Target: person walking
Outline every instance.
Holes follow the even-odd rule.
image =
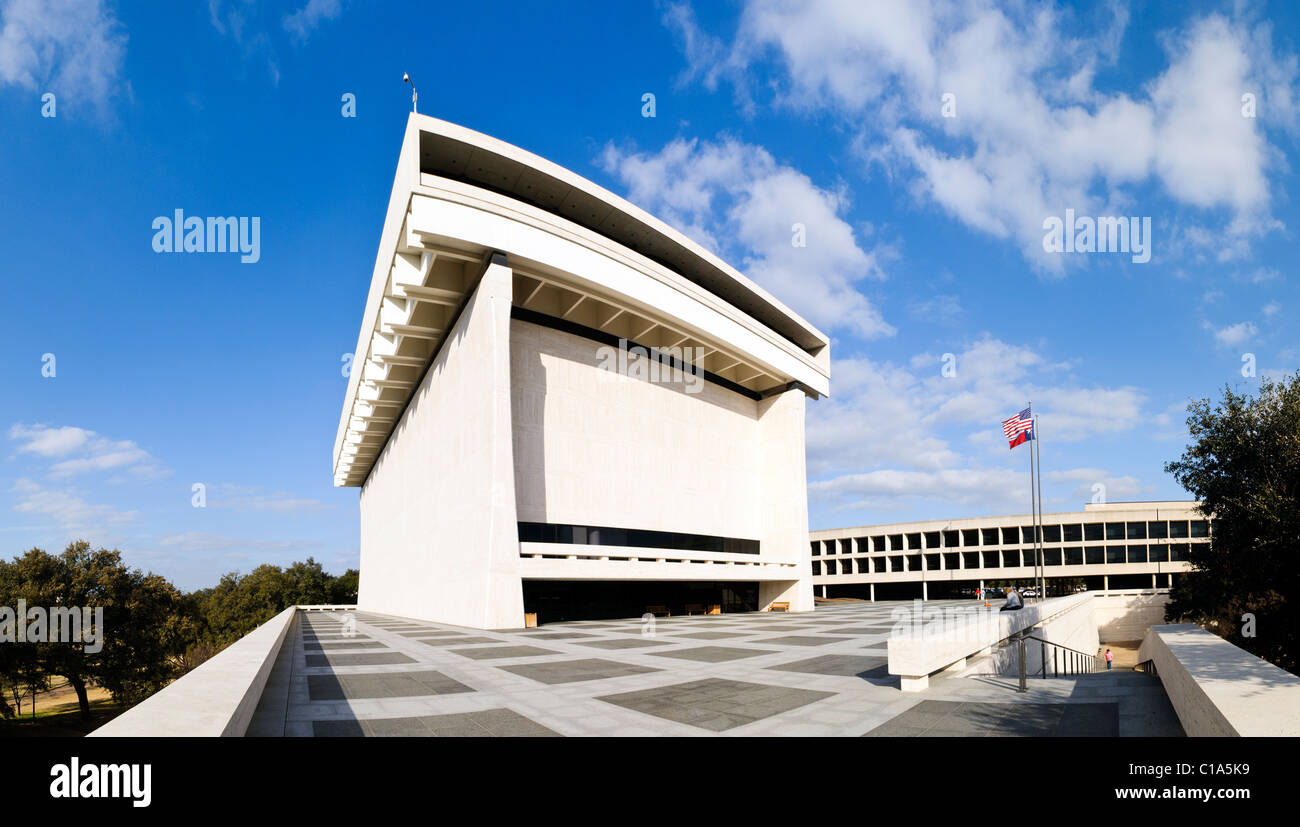
[[[1106,669],[1111,671],[1114,656],[1111,650],[1107,648],[1104,655],[1106,663]]]

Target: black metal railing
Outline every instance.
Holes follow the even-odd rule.
[[[1104,660],[1099,656],[1072,649],[1029,634],[1022,634],[1015,638],[1019,662],[1019,691],[1027,691],[1027,657],[1030,641],[1037,642],[1040,648],[1040,668],[1034,673],[1043,678],[1054,676],[1089,674],[1104,670]],[[1049,646],[1052,654],[1049,660]]]

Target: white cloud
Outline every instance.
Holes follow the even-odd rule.
[[[724,137],[716,142],[676,139],[657,153],[624,152],[609,144],[599,162],[627,188],[629,200],[650,211],[732,263],[790,307],[824,330],[844,329],[868,338],[894,335],[895,330],[855,285],[866,278],[884,278],[883,262],[897,253],[886,244],[865,251],[849,224],[840,215],[848,205],[844,191],[818,187],[802,173],[780,164],[763,148]],[[806,246],[794,245],[796,223],[806,228]]]
[[[16,85],[34,92],[54,92],[61,110],[71,103],[71,111],[76,111],[81,103],[87,103],[101,115],[106,114],[110,100],[116,93],[125,53],[126,38],[117,19],[101,0],[9,0],[0,3],[0,85]]]
[[[1203,323],[1206,330],[1210,330],[1219,344],[1228,347],[1237,347],[1250,341],[1258,332],[1253,322],[1244,321],[1220,328],[1216,328],[1208,322]]]
[[[90,504],[73,492],[46,488],[26,478],[17,480],[11,492],[17,495],[17,501],[13,508],[16,512],[47,518],[68,531],[89,531],[107,526],[131,522],[138,517],[139,511],[120,512],[112,506]]]
[[[1031,399],[1044,436],[1056,443],[1074,442],[1130,431],[1144,420],[1145,394],[1137,388],[1088,386],[1073,379],[1068,365],[1046,359],[1033,349],[985,337],[955,349],[955,362],[947,363],[937,354],[919,354],[901,366],[860,356],[832,361],[832,396],[807,407],[807,456],[810,499],[840,507],[880,507],[893,501],[936,501],[995,509],[1024,507],[1020,491],[1026,483],[1020,470],[990,466],[1008,453],[999,423]],[[1009,493],[980,486],[1004,486],[1012,479],[1020,479]],[[1122,489],[1129,479],[1104,475]],[[954,375],[943,375],[945,363],[955,365]]]
[[[1297,58],[1274,49],[1268,27],[1211,13],[1161,38],[1169,64],[1143,88],[1124,92],[1099,89],[1093,80],[1099,68],[1115,65],[1129,15],[1119,3],[1080,11],[1032,4],[955,3],[921,0],[873,3],[868,15],[857,0],[747,0],[730,47],[696,47],[688,55],[694,76],[729,79],[746,100],[770,74],[755,64],[773,57],[780,71],[775,82],[774,104],[797,110],[834,112],[859,132],[856,144],[866,160],[880,164],[923,202],[932,203],[974,230],[1013,242],[1042,273],[1059,274],[1074,259],[1042,251],[1042,221],[1072,208],[1080,215],[1132,215],[1133,188],[1155,182],[1179,205],[1227,213],[1227,223],[1197,237],[1217,246],[1217,257],[1225,261],[1249,256],[1250,239],[1282,227],[1270,215],[1270,171],[1281,163],[1280,153],[1265,140],[1264,126],[1295,130]],[[665,19],[691,43],[711,43],[689,14],[678,11]],[[1260,110],[1278,114],[1275,121],[1242,117],[1242,93],[1257,89]],[[956,117],[941,117],[945,94],[955,95]],[[1167,242],[1154,253],[1172,252]]]
[[[72,426],[50,427],[39,425],[14,424],[9,431],[9,438],[20,442],[17,450],[21,453],[30,453],[47,459],[66,458],[52,464],[48,469],[50,476],[57,478],[102,471],[119,470],[139,476],[158,476],[166,473],[151,455],[131,440],[110,440],[88,430]]]
[[[284,29],[300,41],[305,41],[321,22],[331,20],[339,16],[343,10],[341,0],[310,0],[305,6],[297,11],[284,17],[283,22]]]

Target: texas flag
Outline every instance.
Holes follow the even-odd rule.
[[[1009,450],[1019,445],[1035,438],[1033,432],[1034,426],[1030,407],[1001,423],[1005,434],[1009,441]]]

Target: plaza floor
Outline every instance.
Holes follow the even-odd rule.
[[[1130,671],[1031,681],[1031,692],[1017,694],[1014,680],[990,676],[938,676],[925,693],[903,693],[887,671],[886,646],[894,611],[911,603],[853,603],[819,606],[815,612],[746,614],[558,623],[534,629],[483,631],[364,612],[300,612],[278,657],[248,732],[249,736],[863,736],[1131,736],[1183,734],[1158,679]]]

